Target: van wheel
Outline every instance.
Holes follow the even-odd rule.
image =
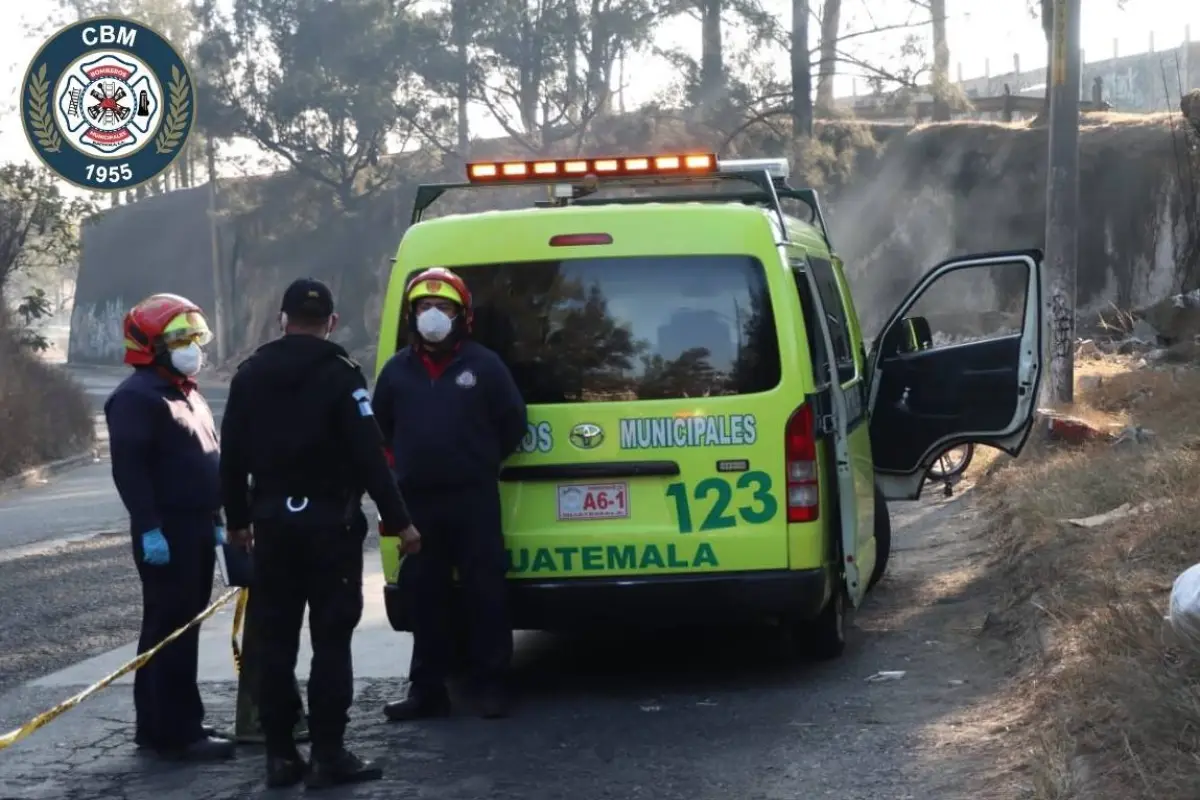
[[[846,596],[839,577],[833,594],[817,618],[804,624],[801,634],[805,651],[815,660],[830,660],[841,656],[846,646]]]
[[[876,562],[867,588],[869,592],[882,579],[890,559],[891,543],[892,538],[889,512],[887,502],[880,489],[876,485],[875,490],[875,511],[874,534],[876,542]]]

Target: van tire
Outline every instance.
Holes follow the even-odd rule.
[[[846,644],[846,631],[847,603],[845,591],[839,577],[832,595],[818,616],[804,625],[801,633],[804,651],[813,659],[823,661],[838,658],[844,652]]]
[[[876,544],[876,562],[867,588],[869,592],[883,578],[890,558],[892,536],[889,511],[886,499],[877,485],[875,491],[875,510],[874,533]]]

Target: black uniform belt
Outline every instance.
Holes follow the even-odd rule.
[[[308,498],[312,500],[321,500],[342,502],[351,498],[354,493],[349,487],[334,485],[318,485],[298,483],[287,483],[256,485],[250,495],[256,499],[285,498]]]
[[[335,495],[327,491],[323,493],[302,493],[295,489],[292,493],[255,491],[251,498],[251,514],[255,521],[303,525],[335,525],[350,524],[358,508],[355,495],[348,491]]]

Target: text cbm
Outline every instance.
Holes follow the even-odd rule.
[[[115,26],[107,24],[96,26],[89,26],[84,28],[81,33],[81,37],[85,46],[92,47],[98,44],[106,45],[115,44],[130,48],[134,47],[137,30],[123,26]]]

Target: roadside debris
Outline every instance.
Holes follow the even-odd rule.
[[[1039,409],[1038,414],[1044,421],[1046,435],[1049,440],[1072,445],[1080,445],[1090,441],[1105,438],[1108,434],[1098,429],[1084,420],[1049,409]]]
[[[882,671],[874,674],[865,679],[867,682],[874,683],[899,680],[905,677],[907,671]]]
[[[1139,425],[1131,425],[1124,428],[1116,434],[1113,440],[1113,446],[1135,443],[1133,444],[1143,444],[1152,441],[1156,436],[1154,431]]]
[[[1155,500],[1147,501],[1136,506],[1130,503],[1125,503],[1109,511],[1083,518],[1075,518],[1064,520],[1068,523],[1078,527],[1091,528],[1099,527],[1119,519],[1134,515],[1139,515],[1170,504],[1171,500],[1167,497]]]
[[[1153,430],[1137,425],[1130,425],[1118,430],[1105,430],[1079,417],[1066,414],[1050,409],[1039,409],[1038,415],[1047,439],[1051,441],[1073,446],[1079,446],[1092,441],[1106,440],[1111,442],[1113,446],[1126,446],[1132,444],[1147,444],[1157,437]]]
[[[1076,349],[1076,358],[1080,360],[1093,360],[1102,358],[1104,353],[1093,339],[1082,339],[1077,342]]]

